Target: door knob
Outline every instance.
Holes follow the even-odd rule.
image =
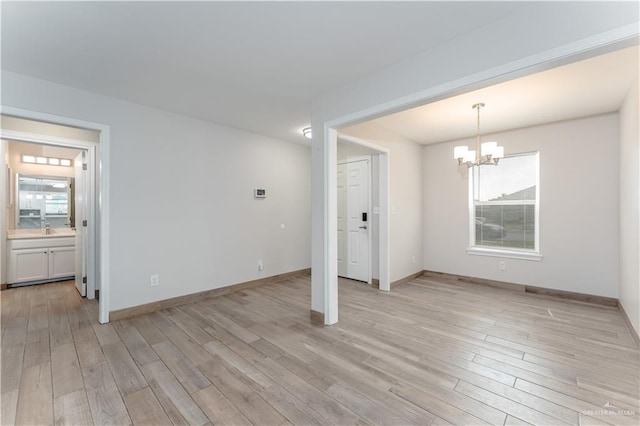
[[[366,225],[365,226],[361,226],[358,228],[362,229],[365,229],[366,231],[367,227]]]

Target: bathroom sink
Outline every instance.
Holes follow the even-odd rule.
[[[63,228],[59,229],[51,229],[51,234],[49,235],[58,236],[74,236],[75,234],[75,230],[70,229],[66,228]]]

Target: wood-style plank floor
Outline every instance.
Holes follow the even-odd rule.
[[[71,282],[10,289],[1,293],[2,327],[1,424],[40,425],[136,424],[321,425],[431,425],[457,424],[538,425],[582,424],[639,425],[640,355],[618,309],[424,277],[385,293],[342,279],[339,286],[340,322],[332,327],[312,327],[309,322],[310,278],[300,277],[235,294],[209,299],[105,325],[97,324],[97,304],[80,298]]]

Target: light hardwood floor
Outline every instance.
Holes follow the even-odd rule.
[[[104,325],[97,324],[97,304],[79,298],[71,282],[6,290],[0,294],[2,301],[2,425],[84,424],[218,424],[243,425],[378,424],[401,425],[484,424],[513,425],[606,424],[639,425],[639,353],[617,309],[491,288],[421,277],[386,294],[349,280],[339,282],[340,322],[332,327],[312,327],[309,321],[310,277],[302,277]]]

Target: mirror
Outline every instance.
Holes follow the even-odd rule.
[[[17,193],[16,202],[17,206],[15,219],[16,229],[42,229],[48,224],[53,228],[74,228],[74,207],[73,178],[18,174],[16,179]]]

